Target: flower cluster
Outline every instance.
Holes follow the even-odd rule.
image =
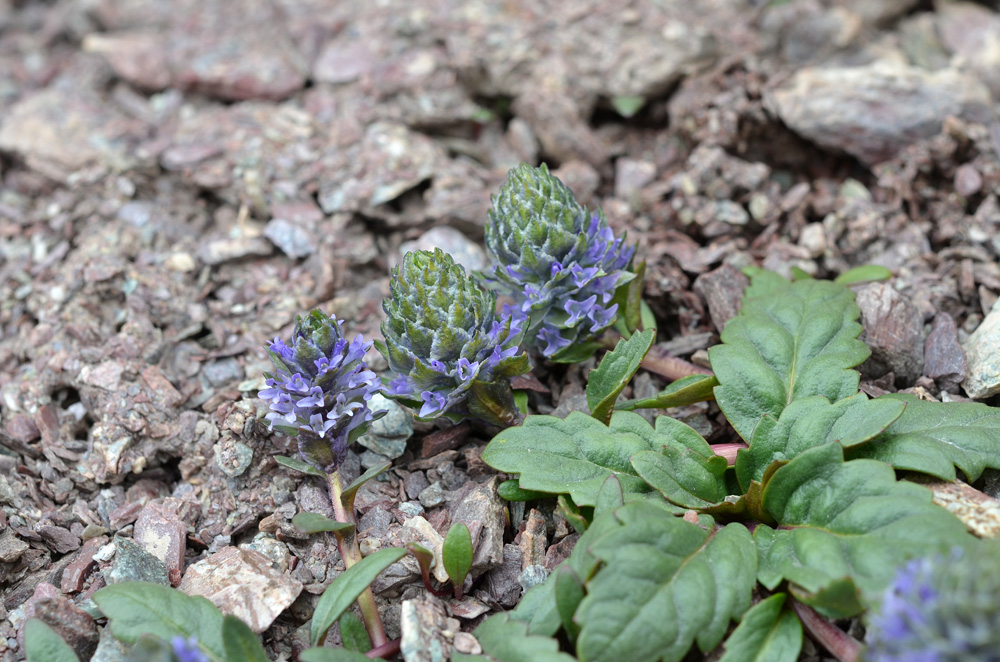
[[[486,278],[490,287],[512,299],[515,304],[505,304],[504,312],[512,315],[516,324],[523,326],[526,344],[537,348],[544,356],[557,361],[568,355],[578,360],[581,346],[595,338],[615,322],[618,305],[612,302],[617,288],[636,277],[627,268],[635,251],[613,235],[601,211],[590,212],[578,203],[570,190],[543,165],[537,168],[522,164],[508,173],[508,178],[493,201],[485,233],[486,247],[494,266]]]
[[[872,616],[867,635],[868,648],[865,659],[869,662],[1000,662],[1000,604],[996,601],[1000,592],[1000,545],[992,541],[968,550],[956,549],[949,558],[938,557],[913,560],[901,569],[885,595],[879,609]]]
[[[171,642],[174,656],[177,662],[209,662],[208,657],[200,650],[196,637],[185,638],[181,636],[175,636]]]
[[[341,322],[315,309],[306,317],[297,319],[291,342],[287,344],[278,338],[269,344],[268,354],[275,369],[273,374],[265,372],[267,388],[258,394],[269,404],[270,410],[266,417],[271,428],[297,438],[300,454],[306,462],[325,472],[332,472],[343,462],[349,444],[364,432],[375,416],[368,406],[368,399],[381,388],[375,374],[368,369],[363,359],[372,343],[366,343],[360,334],[352,342],[342,337]]]
[[[389,385],[388,396],[419,409],[418,418],[428,420],[447,414],[455,418],[470,416],[489,421],[493,417],[485,415],[480,405],[495,406],[497,397],[504,401],[510,391],[509,378],[526,372],[531,368],[526,355],[518,352],[519,333],[508,315],[498,320],[496,313],[496,295],[480,286],[446,253],[436,250],[407,253],[392,272],[390,296],[382,303],[387,316],[381,327],[386,345],[378,347],[385,355],[391,369],[398,375]],[[503,402],[501,408],[511,417],[512,395],[509,403]],[[492,387],[492,396],[484,395]]]

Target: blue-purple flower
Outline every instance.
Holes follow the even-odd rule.
[[[265,373],[267,388],[258,394],[269,404],[270,412],[265,416],[271,428],[297,438],[300,454],[306,462],[325,472],[334,471],[345,459],[348,445],[364,433],[375,416],[368,406],[368,400],[381,388],[377,378],[364,362],[365,354],[371,346],[360,334],[351,342],[342,336],[341,322],[315,309],[306,318],[298,317],[291,341],[287,344],[278,338],[269,344],[268,354],[275,369],[274,373]]]
[[[177,662],[209,662],[208,657],[203,653],[199,647],[197,638],[193,636],[188,638],[181,636],[176,636],[171,641],[172,651]]]
[[[615,238],[602,213],[589,211],[578,203],[570,190],[543,165],[537,168],[523,164],[511,170],[498,195],[494,197],[485,236],[487,251],[494,265],[486,277],[489,287],[513,300],[503,308],[524,331],[524,343],[552,360],[579,360],[587,345],[615,322],[619,304],[613,302],[617,289],[636,276],[627,270],[635,249]]]
[[[948,558],[942,556],[912,560],[900,569],[878,608],[871,615],[866,640],[868,646],[864,659],[868,662],[1000,662],[1000,545],[992,541],[966,550],[956,548]]]
[[[529,371],[530,364],[526,355],[518,352],[519,332],[509,316],[496,317],[496,294],[482,288],[447,253],[437,250],[409,252],[393,270],[390,285],[391,295],[382,302],[387,316],[381,327],[386,343],[379,346],[396,376],[389,384],[387,395],[418,410],[417,417],[425,421],[446,415],[455,418],[472,417],[499,424],[510,424],[517,416],[510,393],[509,378]]]

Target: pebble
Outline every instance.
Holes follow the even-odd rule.
[[[249,257],[264,257],[273,254],[273,246],[271,242],[263,237],[257,236],[253,237],[223,238],[208,241],[200,246],[199,253],[199,258],[206,264],[210,266],[216,266],[224,263]]]
[[[453,645],[456,651],[470,655],[479,655],[482,651],[482,647],[473,635],[467,632],[457,632],[454,637]]]
[[[270,559],[259,552],[230,546],[221,549],[206,559],[192,565],[186,571],[178,589],[189,595],[198,595],[208,598],[224,613],[236,616],[242,620],[257,634],[266,630],[273,622],[298,596],[303,588],[301,583],[274,568]]]
[[[743,292],[749,283],[748,278],[736,268],[728,264],[722,266],[697,278],[693,286],[694,291],[705,298],[713,324],[720,334],[727,321],[737,314],[740,308]]]
[[[179,584],[182,573],[184,556],[186,548],[187,526],[179,517],[176,511],[177,499],[166,499],[162,502],[154,501],[149,503],[144,507],[136,521],[133,534],[135,541],[142,545],[144,549],[162,561],[167,570],[171,585],[175,586]]]
[[[948,313],[939,312],[935,317],[924,346],[924,374],[937,382],[942,390],[951,391],[966,378],[967,371],[966,358],[958,338],[957,327],[953,319]]]
[[[865,330],[861,337],[868,345],[872,352],[871,356],[861,367],[862,374],[877,378],[892,370],[897,378],[911,384],[923,372],[923,315],[912,301],[889,284],[880,282],[867,285],[858,292],[856,300],[861,312],[861,322]]]
[[[400,650],[405,662],[445,662],[449,659],[451,646],[445,635],[448,625],[444,603],[439,599],[429,594],[412,600],[404,600],[401,607],[400,618],[401,631]]]
[[[403,529],[412,529],[418,537],[418,541],[433,553],[435,561],[432,572],[435,578],[441,583],[448,581],[448,576],[443,566],[441,553],[444,537],[423,517],[418,515],[407,519],[403,525]]]
[[[968,375],[961,385],[971,399],[984,399],[1000,393],[1000,302],[994,304],[993,308],[963,345],[968,363]]]
[[[213,387],[220,388],[235,382],[243,380],[245,376],[244,368],[236,358],[230,357],[206,363],[202,366],[201,373],[208,383]]]
[[[242,475],[249,467],[253,459],[253,452],[251,448],[241,442],[237,441],[231,437],[224,437],[214,447],[216,464],[223,473],[232,478]]]
[[[29,549],[29,544],[17,537],[12,528],[7,527],[0,535],[0,562],[5,563],[12,563],[18,560],[24,552]]]
[[[452,256],[454,260],[468,271],[480,271],[486,268],[487,261],[484,249],[477,242],[473,242],[460,231],[449,226],[436,226],[425,233],[415,240],[401,243],[400,248],[401,257],[407,252],[421,250],[431,250],[438,248]]]
[[[518,577],[517,582],[525,592],[534,586],[545,582],[549,575],[548,571],[543,565],[537,564],[533,564],[527,566]]]
[[[614,189],[615,197],[624,200],[628,200],[656,178],[656,164],[649,161],[627,158],[622,157],[615,162],[615,182]]]
[[[266,226],[263,234],[268,239],[287,256],[294,259],[303,258],[313,253],[317,245],[317,238],[315,229],[283,218],[273,218]]]
[[[286,544],[278,540],[272,535],[264,533],[258,533],[251,542],[240,546],[241,549],[248,549],[259,553],[270,559],[274,567],[279,571],[283,573],[287,572],[290,565],[291,555]]]
[[[989,92],[983,84],[971,74],[952,69],[930,71],[887,59],[858,67],[809,67],[801,69],[765,96],[766,103],[788,127],[800,135],[826,148],[845,151],[856,157],[865,165],[872,166],[892,157],[908,145],[939,133],[945,118],[950,115],[987,124],[991,121],[992,103]]]
[[[114,540],[115,553],[110,568],[104,570],[104,578],[109,585],[127,581],[143,581],[165,585],[170,585],[168,571],[163,562],[155,556],[147,551],[138,543],[130,539],[116,536]]]
[[[357,440],[359,444],[389,459],[395,459],[399,457],[405,452],[407,440],[413,435],[414,428],[411,414],[398,403],[379,394],[374,394],[369,402],[369,406],[372,411],[386,410],[387,412],[383,417],[373,422],[371,429]]]
[[[497,494],[496,490],[499,478],[493,477],[486,482],[477,486],[458,505],[452,515],[452,523],[464,522],[469,529],[474,549],[473,563],[470,573],[475,578],[504,562],[503,539],[505,524],[505,503]]]
[[[439,481],[436,481],[420,492],[418,499],[420,503],[424,508],[429,509],[437,506],[443,503],[445,499],[444,491]]]
[[[49,546],[52,550],[60,554],[64,554],[79,549],[81,545],[81,541],[79,537],[63,527],[47,525],[37,526],[35,530]]]
[[[86,541],[74,560],[64,569],[60,582],[60,588],[64,594],[72,594],[81,591],[89,575],[97,564],[95,554],[107,543],[107,539],[104,535],[92,538]]]

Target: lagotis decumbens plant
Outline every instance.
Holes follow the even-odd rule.
[[[344,461],[348,446],[367,430],[375,416],[368,405],[371,396],[381,388],[377,378],[364,362],[365,354],[371,346],[359,335],[351,341],[343,337],[340,321],[314,309],[306,318],[297,317],[290,344],[276,337],[269,345],[268,355],[275,369],[275,373],[265,373],[267,388],[258,395],[268,404],[270,411],[265,417],[272,429],[296,438],[302,459],[319,470],[328,473],[334,471]]]
[[[912,560],[899,570],[871,618],[866,640],[868,647],[865,657],[866,662],[1000,662],[1000,544],[989,542],[969,550],[957,549],[951,554]]]
[[[956,516],[933,502],[931,489],[898,477],[896,472],[918,472],[953,481],[958,467],[971,482],[987,468],[1000,468],[1000,411],[981,404],[929,402],[904,394],[870,398],[860,391],[857,366],[868,357],[852,292],[841,284],[807,279],[791,283],[770,272],[753,269],[740,314],[725,326],[721,344],[708,351],[714,376],[699,375],[679,380],[653,399],[614,402],[638,368],[653,339],[639,333],[620,343],[591,374],[586,396],[593,415],[528,416],[521,425],[499,432],[482,453],[485,463],[517,477],[501,485],[501,494],[512,501],[556,498],[561,512],[582,534],[569,558],[544,583],[526,592],[516,610],[489,618],[474,632],[486,657],[454,655],[454,661],[544,659],[553,662],[680,662],[696,647],[706,653],[722,645],[721,662],[756,660],[795,662],[802,646],[803,629],[843,662],[858,662],[865,647],[828,620],[859,616],[871,626],[872,662],[895,660],[996,661],[996,645],[989,654],[979,647],[989,632],[994,642],[1000,603],[995,546],[990,562],[962,561],[970,569],[941,571],[950,561],[920,561],[897,581],[896,570],[915,558],[950,558],[953,548],[971,556],[979,543]],[[652,425],[630,410],[646,407],[672,407],[714,398],[742,442],[711,445],[689,426],[663,415]],[[968,650],[966,657],[890,657],[884,642],[898,642],[923,619],[950,623],[927,635],[951,650]],[[900,593],[893,601],[882,599],[894,580]],[[990,571],[995,577],[971,586]]]
[[[522,164],[510,171],[498,194],[493,199],[485,234],[486,249],[494,267],[484,277],[490,287],[514,301],[504,305],[504,312],[513,316],[516,324],[523,327],[525,344],[552,361],[579,361],[590,355],[599,345],[592,342],[615,322],[619,305],[613,301],[619,287],[636,277],[628,269],[635,247],[624,246],[623,239],[616,239],[601,210],[592,212],[578,203],[571,191],[543,165],[538,168]]]
[[[387,317],[381,327],[386,342],[378,344],[396,377],[389,384],[387,395],[417,409],[417,419],[428,420],[443,416],[459,419],[468,417],[499,425],[508,425],[520,419],[509,384],[510,378],[531,370],[527,354],[518,350],[520,336],[509,315],[496,316],[496,294],[479,286],[449,254],[436,250],[408,252],[393,270],[390,283],[391,295],[382,302]]]

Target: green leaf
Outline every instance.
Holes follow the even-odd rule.
[[[276,462],[281,465],[299,472],[315,476],[326,478],[326,474],[307,463],[299,459],[280,455],[275,457]]]
[[[451,526],[442,544],[442,562],[448,576],[456,590],[460,590],[472,565],[473,557],[473,548],[471,536],[467,525],[461,522],[457,522]]]
[[[26,662],[80,662],[76,652],[54,630],[42,621],[36,618],[31,618],[26,623],[24,629],[24,642],[26,658]]]
[[[720,384],[714,375],[695,374],[685,377],[673,382],[665,389],[652,398],[629,400],[617,404],[616,410],[623,411],[629,411],[642,408],[665,408],[683,406],[714,399],[714,388]]]
[[[634,502],[618,510],[616,515],[623,525],[608,532],[589,546],[589,551],[606,564],[587,585],[588,593],[580,605],[575,618],[582,628],[577,642],[577,652],[581,662],[651,662],[655,661],[676,662],[683,659],[695,641],[704,653],[716,647],[727,631],[730,620],[739,616],[750,607],[756,572],[756,554],[750,534],[742,524],[731,524],[712,534],[677,517],[663,517],[655,506]]]
[[[581,511],[580,507],[576,505],[568,495],[562,494],[557,497],[557,504],[560,513],[573,528],[576,532],[581,534],[585,532],[588,526],[588,521]]]
[[[608,476],[602,485],[595,500],[594,511],[594,516],[596,517],[606,511],[611,511],[625,504],[621,483],[616,475],[613,474]]]
[[[371,662],[370,658],[359,652],[344,649],[320,647],[306,649],[299,656],[300,662]]]
[[[717,662],[794,662],[798,660],[802,645],[803,635],[801,623],[790,609],[783,608],[786,598],[786,594],[780,593],[764,599],[744,614],[740,624],[725,642],[725,654]]]
[[[257,635],[240,619],[231,615],[227,615],[223,618],[222,629],[222,638],[227,662],[270,662],[264,649]]]
[[[502,378],[491,382],[474,380],[468,390],[468,397],[467,404],[470,415],[488,423],[499,427],[515,425],[519,422],[521,415],[514,398],[509,379]]]
[[[522,416],[528,415],[528,408],[529,404],[528,393],[526,390],[515,390],[513,393],[514,400],[517,407]]]
[[[789,584],[789,591],[795,599],[805,604],[822,609],[825,614],[832,618],[847,618],[859,613],[865,609],[862,598],[856,585],[850,578],[842,578],[826,585],[817,592],[811,592],[794,583]]]
[[[607,424],[610,419],[615,401],[636,372],[655,339],[655,330],[649,329],[633,335],[627,340],[619,340],[615,349],[606,354],[598,367],[590,372],[586,391],[587,401],[593,417]]]
[[[513,619],[505,612],[490,617],[473,632],[483,649],[484,655],[469,655],[458,653],[452,655],[452,662],[490,661],[495,662],[577,662],[572,656],[559,651],[559,645],[556,640],[548,637],[529,635],[526,623]]]
[[[623,95],[621,96],[615,96],[611,98],[612,105],[618,114],[627,119],[632,117],[646,104],[646,99],[641,96],[635,96]]]
[[[970,482],[978,479],[985,468],[1000,469],[1000,409],[977,403],[944,403],[928,402],[907,394],[893,394],[879,397],[875,400],[902,401],[907,403],[903,415],[882,434],[871,442],[848,453],[849,458],[867,458],[887,462],[897,469],[920,471],[948,481],[955,481],[955,465],[963,471]]]
[[[355,524],[338,522],[319,513],[309,512],[302,512],[295,515],[292,520],[292,524],[299,530],[307,534],[314,534],[319,532],[334,531],[350,531],[355,528]]]
[[[527,625],[529,634],[545,636],[553,636],[560,630],[561,622],[558,612],[555,597],[555,583],[552,574],[545,582],[534,586],[524,593],[516,608],[509,612],[511,619],[521,621]]]
[[[362,620],[350,611],[346,611],[339,620],[339,629],[344,647],[349,650],[364,653],[368,652],[372,647],[371,640]]]
[[[604,346],[601,342],[593,341],[594,342],[576,343],[572,344],[555,353],[549,360],[551,363],[578,363],[589,359],[596,351]]]
[[[502,482],[498,487],[498,495],[502,498],[508,501],[527,501],[550,498],[553,494],[531,490],[525,490],[520,488],[518,479],[512,479]]]
[[[347,569],[332,582],[323,593],[314,611],[311,627],[311,644],[316,645],[322,641],[330,628],[382,571],[406,555],[407,550],[402,548],[387,548],[374,553]]]
[[[827,281],[809,280],[790,283],[774,273],[749,269],[752,279],[746,291],[740,313],[727,323],[721,337],[723,343],[708,350],[712,367],[721,385],[714,390],[720,408],[743,439],[749,441],[763,415],[777,417],[786,406],[796,399],[821,395],[834,402],[858,392],[859,374],[851,369],[865,360],[870,354],[866,344],[856,339],[863,329],[857,322],[859,311],[850,289]]]
[[[799,281],[812,279],[812,275],[802,269],[798,267],[793,265],[790,269],[793,282],[794,281]]]
[[[901,416],[906,404],[897,400],[879,399],[871,400],[862,392],[832,404],[823,396],[815,396],[794,401],[781,412],[779,417],[765,416],[754,431],[749,448],[738,451],[735,469],[741,488],[745,491],[753,480],[760,481],[767,467],[775,460],[789,460],[805,450],[834,441],[845,447],[861,444],[875,437]]]
[[[694,430],[668,417],[658,417],[655,429],[637,414],[625,412],[614,412],[609,427],[580,412],[573,412],[565,419],[548,416],[529,416],[521,426],[502,431],[488,444],[482,455],[483,461],[501,472],[520,473],[519,484],[521,490],[535,490],[552,494],[569,494],[578,506],[593,506],[603,483],[612,474],[617,475],[625,495],[648,492],[652,489],[636,473],[630,462],[631,456],[643,450],[658,450],[666,444],[703,445],[706,454],[712,455],[710,447]]]
[[[631,458],[632,464],[639,475],[671,502],[683,507],[692,509],[708,507],[722,502],[727,495],[724,475],[728,466],[725,458],[718,456],[708,458],[686,447],[665,446],[661,452],[649,451],[639,452]]]
[[[892,277],[891,271],[884,267],[876,265],[862,265],[851,269],[839,275],[833,282],[840,285],[851,285],[866,282],[886,280]]]
[[[966,544],[972,539],[959,519],[932,503],[930,490],[916,484],[896,481],[893,469],[884,463],[868,460],[843,461],[843,449],[834,442],[804,452],[776,471],[764,490],[763,506],[781,526],[777,530],[760,523],[753,534],[760,557],[759,581],[771,590],[784,578],[815,594],[821,594],[837,582],[850,579],[859,590],[866,605],[873,604],[894,576],[895,568],[909,558],[947,552],[952,546]],[[825,604],[813,604],[818,611],[843,617],[842,589],[829,595],[839,597],[827,613]]]
[[[387,461],[370,468],[345,488],[343,490],[341,494],[341,500],[347,510],[352,511],[354,498],[360,487],[370,480],[376,477],[388,469],[391,465],[391,461]]]
[[[569,565],[562,564],[554,571],[554,588],[557,611],[563,628],[569,637],[571,642],[575,642],[579,634],[580,627],[574,620],[574,616],[585,594],[583,583],[579,577]]]
[[[642,329],[654,329],[658,328],[657,321],[652,310],[644,299],[640,301],[640,320]]]
[[[143,634],[150,634],[168,641],[177,636],[197,637],[199,646],[214,662],[221,662],[226,659],[222,636],[223,614],[208,600],[199,596],[190,596],[166,586],[143,582],[123,582],[105,587],[94,593],[93,599],[103,613],[110,619],[111,629],[115,637],[127,643],[136,642]]]

